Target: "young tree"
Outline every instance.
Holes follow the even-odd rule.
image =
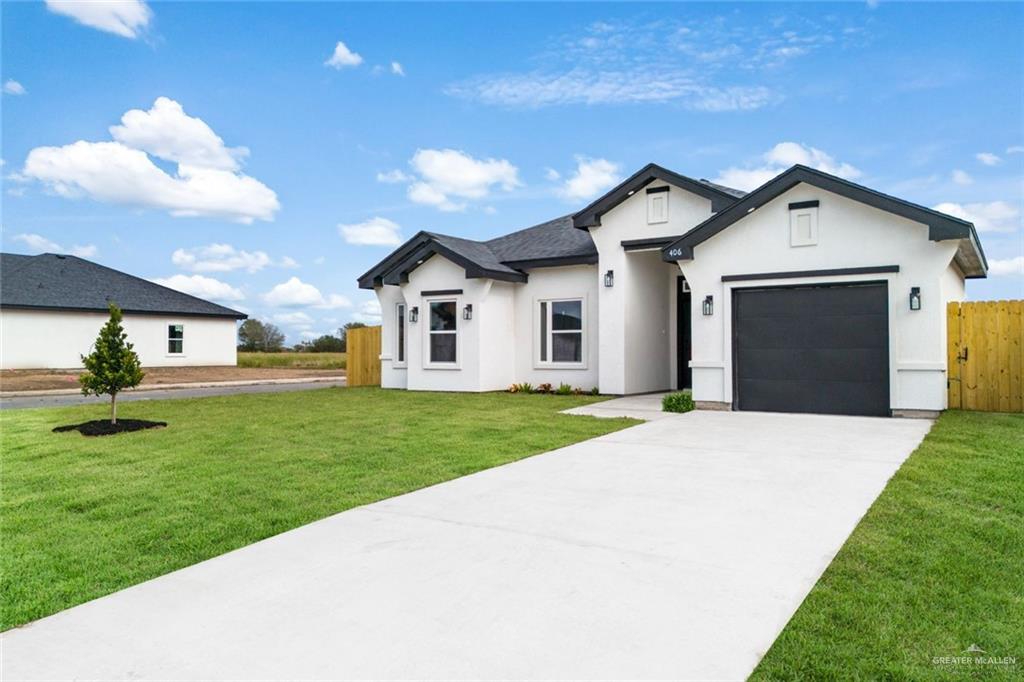
[[[79,376],[83,395],[111,395],[111,424],[116,424],[116,395],[122,390],[137,386],[144,377],[138,356],[133,349],[133,344],[127,342],[127,335],[121,326],[122,312],[113,302],[109,304],[110,317],[100,331],[91,354],[80,356],[86,371]]]

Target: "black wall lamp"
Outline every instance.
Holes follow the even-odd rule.
[[[610,288],[614,286],[614,274],[613,270],[608,270],[604,276],[604,287]]]
[[[921,298],[920,287],[912,287],[909,296],[909,306],[911,311],[917,311],[921,309]]]
[[[409,323],[416,323],[418,319],[418,307],[414,306],[409,309]]]
[[[473,308],[472,304],[467,304],[463,309],[463,319],[467,321],[472,319]]]
[[[713,313],[713,295],[707,295],[704,299],[702,303],[702,312],[704,316],[711,316]]]

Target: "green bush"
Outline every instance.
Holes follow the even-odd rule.
[[[671,394],[665,395],[662,402],[663,411],[669,412],[682,413],[688,412],[696,408],[690,393],[680,392]]]
[[[565,383],[561,383],[555,391],[559,395],[570,395],[572,392],[572,386]]]

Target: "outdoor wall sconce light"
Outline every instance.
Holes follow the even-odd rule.
[[[473,309],[472,304],[467,304],[463,309],[463,319],[467,321],[472,320],[472,313]]]
[[[608,270],[604,276],[604,286],[608,288],[613,287],[614,283],[614,274],[613,270]]]
[[[416,323],[418,319],[418,307],[414,306],[409,309],[409,323]]]
[[[912,287],[910,291],[909,300],[909,306],[911,311],[917,311],[921,309],[921,298],[920,287]]]
[[[704,299],[702,303],[702,312],[704,316],[711,316],[713,313],[713,295],[707,295]]]

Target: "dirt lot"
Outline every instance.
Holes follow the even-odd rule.
[[[333,369],[318,369],[266,368],[223,366],[206,367],[178,367],[146,368],[143,385],[151,385],[227,381],[345,376],[345,370]],[[79,372],[74,370],[2,370],[0,374],[0,392],[64,389],[78,389],[77,376]]]

